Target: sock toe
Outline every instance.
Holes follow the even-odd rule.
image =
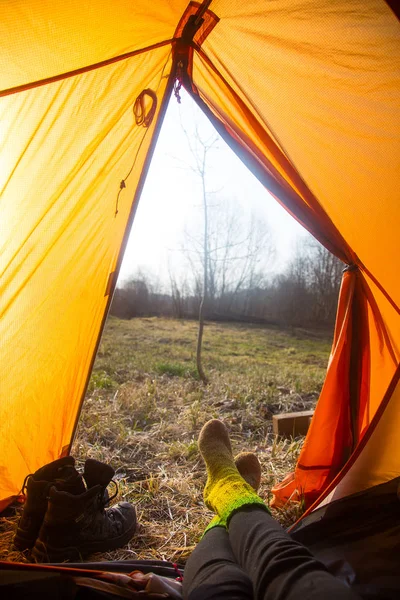
[[[216,476],[221,469],[230,468],[236,470],[228,432],[224,424],[218,420],[214,419],[207,422],[203,427],[200,433],[198,441],[198,446],[207,468],[208,473],[211,477]]]
[[[261,482],[261,478],[262,472],[260,463],[256,454],[251,452],[242,452],[234,458],[235,463],[238,470],[240,474],[247,483],[257,492],[259,489]]]
[[[198,440],[198,445],[201,453],[205,459],[211,453],[222,450],[231,454],[232,456],[232,451],[228,432],[226,426],[220,421],[216,419],[212,419],[205,424],[200,432]]]

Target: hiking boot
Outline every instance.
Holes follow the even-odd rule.
[[[81,493],[85,491],[85,487],[79,474],[74,467],[75,462],[71,455],[57,460],[42,467],[33,474],[29,474],[25,479],[22,490],[25,495],[25,502],[22,515],[19,522],[16,534],[14,538],[14,545],[17,550],[22,551],[31,549],[34,545],[43,521],[47,508],[47,497],[51,486],[54,485],[58,489],[75,493]]]
[[[32,556],[36,562],[62,562],[66,560],[75,561],[81,560],[84,555],[116,549],[126,544],[131,538],[135,532],[137,523],[135,507],[126,502],[122,502],[111,508],[105,509],[105,505],[116,496],[117,492],[110,499],[105,495],[106,487],[111,481],[115,471],[109,466],[89,458],[85,464],[83,477],[86,482],[87,488],[83,493],[75,494],[60,490],[56,487],[52,487],[49,492],[47,511],[39,535],[32,552]]]

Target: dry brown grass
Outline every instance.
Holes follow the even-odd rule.
[[[203,505],[202,492],[205,481],[205,470],[197,448],[197,438],[202,425],[210,418],[222,418],[230,431],[234,453],[244,450],[257,451],[263,470],[260,494],[269,504],[271,487],[293,469],[303,440],[278,440],[272,435],[271,418],[274,412],[309,408],[315,404],[322,382],[329,350],[329,339],[300,332],[290,334],[276,330],[232,325],[208,325],[206,330],[205,365],[211,382],[206,387],[195,378],[192,365],[196,324],[153,319],[139,319],[125,323],[112,319],[106,329],[96,363],[73,450],[80,468],[88,456],[109,463],[114,467],[119,488],[118,500],[132,501],[136,507],[139,524],[137,533],[126,547],[117,551],[91,556],[91,560],[156,559],[184,563],[213,515]],[[17,521],[17,515],[1,519],[0,558],[7,560],[30,560],[13,549],[11,544]],[[292,505],[281,512],[271,511],[285,527],[293,523],[301,513],[300,505]]]

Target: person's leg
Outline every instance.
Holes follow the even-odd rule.
[[[253,600],[253,587],[249,578],[238,565],[232,551],[225,525],[218,516],[213,518],[202,539],[190,557],[184,570],[183,591],[185,600],[208,600],[226,598]],[[252,488],[257,491],[261,481],[261,466],[256,455],[249,452],[242,452],[235,459],[235,465],[241,475]]]
[[[189,558],[185,567],[183,581],[183,600],[253,600],[253,587],[248,575],[238,566],[230,544],[228,534],[225,528],[221,526],[216,526],[209,530],[198,544]]]
[[[199,448],[206,465],[208,477],[204,492],[205,503],[227,524],[233,551],[239,563],[251,578],[257,599],[280,600],[296,600],[313,599],[330,600],[334,598],[341,600],[353,600],[358,597],[344,584],[332,576],[321,563],[314,559],[306,548],[293,541],[290,537],[270,515],[266,505],[250,486],[243,480],[234,463],[228,432],[222,422],[212,419],[203,428],[199,437]]]
[[[354,600],[359,598],[349,587],[329,573],[324,565],[315,559],[308,549],[301,544],[294,541],[275,519],[270,516],[266,511],[252,506],[242,508],[233,514],[229,521],[228,528],[229,538],[233,552],[239,564],[249,576],[253,584],[255,600],[333,600]]]

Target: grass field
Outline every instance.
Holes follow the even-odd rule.
[[[275,413],[312,408],[317,400],[326,370],[331,340],[328,335],[303,330],[283,331],[276,328],[224,323],[206,325],[203,350],[204,367],[210,382],[205,386],[197,379],[195,370],[196,322],[146,318],[125,321],[109,318],[104,332],[87,394],[73,451],[81,467],[88,456],[111,464],[115,468],[119,489],[119,499],[134,502],[140,525],[137,533],[126,548],[92,559],[162,559],[184,563],[213,515],[203,505],[202,492],[205,481],[205,472],[197,447],[197,436],[203,424],[211,418],[222,418],[229,428],[234,452],[256,450],[264,471],[260,495],[269,503],[271,486],[293,468],[303,440],[276,440],[272,433],[271,417]],[[302,507],[294,506],[274,515],[286,526],[294,521]],[[3,543],[0,558],[20,561],[20,556]],[[15,526],[13,522],[6,532],[10,542]]]

